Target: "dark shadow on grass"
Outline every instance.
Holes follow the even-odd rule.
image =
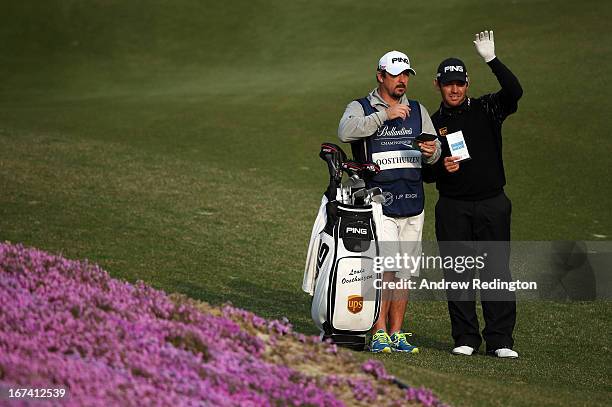
[[[197,300],[205,301],[213,305],[221,305],[229,302],[236,307],[247,310],[268,319],[280,319],[284,317],[288,318],[295,330],[308,334],[314,334],[318,333],[310,318],[310,297],[306,294],[296,290],[289,290],[274,288],[246,280],[225,281],[228,291],[220,292],[209,289],[203,284],[195,284],[191,282],[177,282],[175,286],[177,291]]]
[[[452,340],[450,337],[448,341],[443,342],[437,339],[423,334],[417,333],[416,338],[414,342],[420,347],[438,350],[444,352],[450,352],[452,348]]]

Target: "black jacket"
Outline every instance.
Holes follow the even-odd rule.
[[[452,198],[466,200],[478,200],[492,197],[502,192],[506,183],[502,155],[502,123],[508,116],[516,111],[523,91],[518,80],[512,73],[499,59],[495,58],[488,64],[500,83],[502,89],[496,93],[484,95],[478,98],[467,98],[462,105],[454,108],[448,108],[441,104],[439,109],[432,115],[432,121],[442,143],[442,156],[438,162],[430,168],[424,167],[428,172],[424,174],[426,182],[435,182],[440,195]],[[446,171],[443,164],[443,158],[451,155],[445,135],[462,130],[471,159],[460,163],[460,170],[451,174]]]

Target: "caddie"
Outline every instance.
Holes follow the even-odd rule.
[[[354,159],[362,162],[369,161],[377,163],[382,171],[372,179],[367,181],[367,188],[380,187],[385,197],[383,208],[383,222],[379,240],[392,251],[405,253],[411,256],[421,256],[421,241],[424,218],[424,192],[422,178],[422,167],[436,162],[440,156],[440,142],[432,136],[430,141],[418,142],[414,140],[423,133],[436,135],[427,109],[417,101],[407,98],[406,93],[409,81],[416,74],[407,55],[398,51],[391,51],[384,54],[379,60],[376,72],[377,87],[365,97],[349,103],[339,123],[338,135],[341,141],[351,144]],[[370,346],[371,352],[388,352],[395,351],[417,353],[419,348],[410,344],[406,337],[413,334],[401,331],[408,300],[408,289],[396,289],[391,292],[384,290],[380,316],[373,329],[374,333]],[[383,281],[408,279],[419,271],[403,269],[384,272]]]

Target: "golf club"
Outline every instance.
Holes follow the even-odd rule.
[[[337,190],[340,186],[342,175],[342,163],[346,161],[347,157],[343,150],[337,145],[330,143],[322,143],[319,155],[327,164],[330,177],[329,184],[326,193],[325,193],[329,201],[337,200]]]

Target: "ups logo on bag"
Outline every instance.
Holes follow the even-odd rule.
[[[363,297],[359,295],[352,295],[348,297],[347,309],[351,312],[351,313],[356,314],[362,311],[363,307]]]

